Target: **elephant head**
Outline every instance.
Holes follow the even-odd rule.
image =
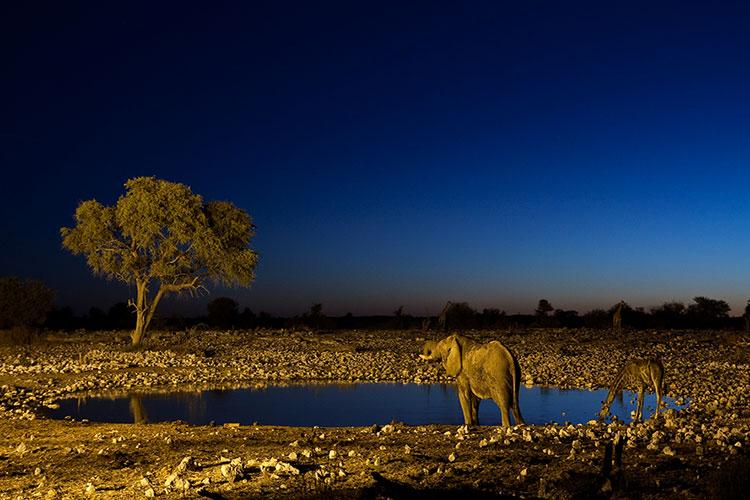
[[[456,335],[452,335],[438,342],[432,341],[427,341],[424,346],[422,354],[420,354],[420,358],[427,361],[435,361],[440,360],[447,374],[451,376],[456,376],[461,372],[462,366],[462,355],[461,348]]]

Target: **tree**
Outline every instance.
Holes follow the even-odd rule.
[[[133,346],[141,344],[159,303],[166,295],[184,292],[194,294],[205,289],[207,282],[211,281],[229,286],[250,286],[259,256],[249,247],[255,229],[249,215],[229,202],[217,201],[206,202],[186,185],[148,177],[136,177],[125,182],[126,193],[112,206],[106,206],[95,200],[84,201],[76,208],[74,228],[61,228],[63,246],[76,255],[84,255],[93,273],[135,286],[136,300],[129,299],[129,305],[135,310],[136,324],[131,336]]]
[[[686,306],[681,302],[674,301],[661,304],[663,305],[651,309],[652,320],[654,325],[659,328],[680,328],[684,323],[684,319],[686,311]]]
[[[540,299],[537,307],[535,311],[535,314],[540,317],[546,317],[549,313],[554,311],[554,307],[551,304],[547,299]]]
[[[471,328],[475,325],[476,311],[466,302],[456,302],[448,301],[441,312],[438,318],[438,323],[441,329],[466,328]]]
[[[311,305],[310,309],[307,313],[303,314],[304,321],[306,325],[310,328],[316,329],[320,329],[324,320],[324,316],[322,311],[323,303],[315,303]]]
[[[93,330],[100,330],[105,328],[107,323],[107,317],[103,310],[97,307],[90,307],[87,322],[87,328]]]
[[[25,280],[15,277],[0,277],[0,329],[16,327],[35,327],[41,325],[53,308],[54,292],[40,281],[30,280]]]
[[[229,297],[218,297],[207,304],[208,314],[208,323],[214,326],[227,328],[235,324],[238,317],[238,303]]]
[[[687,315],[692,325],[700,328],[715,327],[721,326],[722,320],[727,318],[731,308],[724,300],[718,300],[700,296],[693,299],[694,303],[688,306],[687,311]]]

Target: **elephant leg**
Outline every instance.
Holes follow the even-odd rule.
[[[635,421],[638,422],[642,421],[642,410],[644,402],[645,392],[645,387],[642,383],[639,388],[636,415]]]
[[[458,394],[461,407],[463,413],[464,421],[465,425],[472,425],[472,404],[471,399],[472,395],[470,389],[468,385],[462,384],[458,384]]]
[[[510,427],[509,409],[509,405],[507,404],[499,404],[498,406],[500,407],[501,413],[501,418],[503,427]]]
[[[516,425],[524,424],[524,421],[521,415],[520,410],[520,409],[516,403],[514,403],[512,407],[512,410]]]
[[[500,410],[501,414],[501,422],[503,427],[510,427],[510,420],[509,416],[510,412],[511,402],[507,397],[501,397],[501,395],[496,393],[493,398],[495,402]]]
[[[471,393],[471,415],[472,425],[479,426],[478,409],[481,399]]]

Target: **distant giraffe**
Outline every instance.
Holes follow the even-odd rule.
[[[625,302],[621,300],[617,305],[613,314],[612,321],[612,326],[613,330],[617,331],[621,331],[622,327],[622,310]]]
[[[599,414],[599,419],[604,419],[609,412],[610,406],[617,395],[627,386],[636,386],[638,390],[637,410],[634,421],[639,422],[642,418],[642,411],[646,389],[652,388],[656,394],[656,411],[654,415],[658,415],[662,400],[664,380],[664,367],[658,359],[630,359],[617,375],[611,384],[605,401]]]
[[[447,315],[453,304],[451,301],[448,301],[443,308],[438,317],[438,327],[442,330],[446,330],[447,326]]]

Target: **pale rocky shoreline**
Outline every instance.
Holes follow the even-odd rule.
[[[321,439],[307,428],[280,428],[279,435],[305,435],[297,451],[287,443],[259,443],[257,449],[275,453],[266,457],[228,453],[226,462],[210,457],[222,466],[234,462],[235,472],[222,474],[232,468],[220,466],[204,477],[187,467],[175,476],[181,480],[192,474],[198,482],[181,483],[180,493],[201,494],[200,488],[254,495],[270,476],[289,476],[257,465],[272,458],[299,470],[300,481],[290,478],[268,490],[282,495],[303,493],[301,484],[321,484],[332,491],[357,491],[372,486],[372,471],[416,490],[452,489],[457,485],[492,494],[555,496],[555,474],[582,473],[572,462],[596,471],[604,444],[618,431],[628,436],[625,456],[636,454],[641,461],[678,460],[682,466],[707,471],[674,487],[697,497],[707,473],[730,457],[745,456],[750,445],[750,343],[747,336],[731,332],[629,332],[614,338],[610,333],[591,330],[539,330],[512,332],[463,332],[481,341],[500,339],[518,355],[524,382],[565,387],[605,387],[629,356],[658,356],[665,365],[668,396],[691,403],[683,412],[669,411],[663,419],[636,426],[613,424],[522,426],[506,431],[495,426],[472,429],[398,425],[362,434],[357,428],[326,430],[330,437]],[[126,332],[111,332],[51,335],[48,342],[28,347],[0,347],[0,407],[8,440],[0,448],[0,463],[23,468],[35,443],[46,433],[63,443],[66,428],[103,435],[105,427],[125,436],[129,427],[144,436],[138,454],[154,444],[155,434],[171,432],[177,427],[191,433],[204,428],[179,424],[115,425],[54,421],[40,418],[43,408],[62,398],[107,391],[243,386],[290,381],[449,383],[439,366],[419,362],[417,355],[425,338],[438,338],[440,333],[395,331],[314,333],[264,330],[249,332],[162,332],[154,334],[143,350],[130,350]],[[168,477],[185,457],[180,449],[170,451],[171,465],[160,464],[151,473],[158,481],[146,477],[143,464],[131,473],[148,479],[149,489],[122,479],[119,489],[107,490],[91,482],[91,492],[116,497],[150,489],[156,494],[177,491],[174,480],[166,484]],[[84,493],[86,482],[72,474],[58,476],[59,485],[42,491],[56,476],[36,473],[36,466],[25,474],[0,476],[0,497],[30,486],[43,475],[45,487],[34,486],[34,492],[61,494]],[[460,481],[447,480],[469,463],[481,467],[488,452],[505,464],[505,457],[524,456],[512,464],[513,485],[496,484],[481,472],[462,472]],[[238,429],[217,428],[224,435],[206,447],[228,447],[235,435],[274,427],[242,427]],[[418,450],[425,435],[433,436],[434,449],[421,451],[424,457],[404,449]],[[76,449],[73,442],[54,448],[61,461]],[[419,466],[416,472],[396,467],[405,454]],[[332,435],[340,451],[313,444],[327,443]],[[536,470],[539,463],[556,472],[541,474]],[[332,449],[341,465],[330,469]],[[498,478],[510,472],[501,464]],[[350,449],[343,444],[354,435]],[[94,448],[84,443],[85,454]],[[191,460],[207,460],[190,454]]]

